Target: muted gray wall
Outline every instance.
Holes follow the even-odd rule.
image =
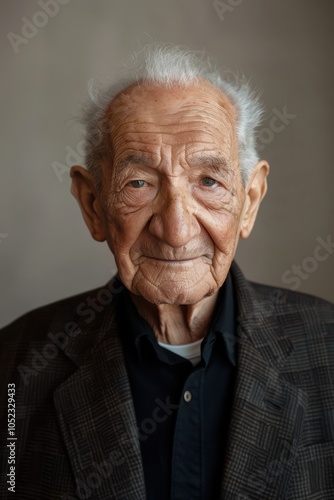
[[[55,169],[80,160],[80,131],[73,121],[90,79],[110,74],[116,76],[123,63],[133,51],[152,40],[185,44],[193,48],[204,49],[215,55],[220,65],[250,77],[254,86],[261,90],[267,112],[259,136],[262,157],[270,162],[269,190],[250,239],[240,244],[236,258],[247,276],[253,280],[300,290],[334,301],[334,252],[331,246],[317,254],[317,248],[322,241],[334,239],[333,154],[333,21],[334,5],[330,0],[229,0],[217,2],[202,0],[93,0],[57,0],[59,8],[48,6],[49,14],[40,14],[48,0],[2,0],[1,28],[2,92],[1,134],[0,237],[1,280],[0,325],[4,324],[32,308],[104,284],[116,269],[107,245],[93,242],[85,226],[75,201],[69,192],[70,183],[67,172],[57,176]],[[302,279],[295,275],[294,265],[301,266]],[[271,120],[282,113],[290,115],[282,121]],[[21,18],[39,25],[36,29]]]

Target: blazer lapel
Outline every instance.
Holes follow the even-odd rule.
[[[221,494],[223,499],[275,499],[280,500],[284,499],[296,458],[302,430],[303,421],[307,405],[307,395],[284,379],[281,372],[293,350],[291,342],[286,338],[278,323],[277,316],[271,311],[264,310],[263,303],[257,302],[254,297],[254,292],[237,267],[233,265],[233,275],[236,286],[239,310],[238,343],[238,371],[224,468]],[[285,298],[280,295],[279,300],[283,303]]]
[[[81,333],[67,345],[65,352],[78,366],[78,370],[54,391],[54,402],[60,427],[71,464],[76,485],[76,495],[80,498],[103,499],[145,499],[145,488],[139,441],[137,435],[137,428],[131,393],[120,343],[118,338],[113,303],[103,315],[104,319],[100,328],[81,329]],[[79,345],[93,346],[78,356]]]
[[[237,266],[232,264],[232,275],[236,289],[239,313],[237,338],[238,344],[238,370],[221,491],[221,497],[226,500],[259,499],[282,500],[285,496],[298,449],[307,402],[306,394],[285,380],[281,373],[284,365],[293,351],[293,346],[279,326],[276,314],[264,310],[263,301],[257,301],[254,289],[245,279]],[[75,494],[80,498],[100,499],[145,499],[144,477],[132,398],[121,347],[117,333],[114,304],[110,304],[93,327],[82,326],[80,335],[70,339],[64,350],[66,355],[78,366],[77,371],[55,390],[54,399],[59,424],[72,467],[77,489]]]

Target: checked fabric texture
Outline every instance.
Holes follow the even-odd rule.
[[[0,331],[1,408],[0,421],[1,499],[18,498],[22,500],[88,499],[95,500],[145,500],[145,487],[133,403],[116,322],[113,295],[119,292],[113,280],[105,286],[31,311]],[[334,306],[322,300],[300,293],[252,283],[246,280],[234,262],[231,269],[238,308],[236,340],[238,344],[237,377],[225,462],[221,474],[221,500],[321,500],[334,498]],[[7,387],[8,383],[16,383],[16,494],[9,492],[6,475],[8,471],[7,424]]]

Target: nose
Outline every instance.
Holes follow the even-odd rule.
[[[165,243],[174,248],[178,248],[187,244],[191,239],[200,234],[201,228],[195,214],[195,206],[190,193],[181,192],[174,189],[173,192],[168,193],[166,197],[162,198],[153,209],[154,213],[150,221],[149,228],[150,233],[158,238]]]

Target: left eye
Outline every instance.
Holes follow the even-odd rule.
[[[208,177],[206,177],[201,180],[202,185],[204,185],[206,187],[210,187],[214,186],[217,182],[216,180]]]
[[[148,184],[143,180],[132,180],[127,184],[134,188],[141,188],[146,186]]]

